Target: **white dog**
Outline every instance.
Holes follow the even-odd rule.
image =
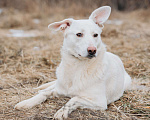
[[[104,6],[97,9],[90,15],[89,19],[82,20],[66,19],[62,21],[53,23],[48,26],[50,28],[54,30],[60,30],[64,32],[64,39],[63,46],[61,51],[62,59],[60,64],[56,72],[57,80],[46,84],[39,87],[38,89],[47,88],[42,90],[35,96],[29,99],[23,101],[17,104],[14,108],[19,109],[30,108],[36,105],[41,103],[51,96],[58,96],[62,95],[72,97],[60,110],[58,110],[54,117],[60,119],[67,118],[69,113],[78,108],[89,108],[99,110],[103,110],[107,109],[107,105],[117,100],[122,96],[124,91],[129,87],[131,83],[131,79],[125,70],[122,62],[119,57],[111,53],[107,52],[105,46],[101,40],[101,36],[102,28],[103,24],[108,18],[112,9],[108,6]]]

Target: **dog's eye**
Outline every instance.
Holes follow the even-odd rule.
[[[94,34],[93,37],[97,37],[98,35],[99,34]]]
[[[83,34],[81,33],[77,33],[76,36],[81,37],[83,37]]]

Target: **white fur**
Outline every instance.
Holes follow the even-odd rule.
[[[54,117],[60,119],[67,118],[69,113],[78,108],[88,108],[100,110],[104,110],[107,109],[107,105],[119,99],[123,94],[124,90],[126,90],[129,86],[131,82],[131,78],[130,77],[125,70],[122,62],[119,57],[111,53],[107,52],[104,44],[102,43],[100,35],[103,30],[98,26],[105,22],[108,18],[110,14],[111,9],[108,5],[95,10],[87,20],[82,20],[66,19],[62,21],[55,23],[49,24],[49,28],[56,30],[62,30],[64,33],[64,41],[63,46],[61,52],[62,59],[60,64],[57,69],[56,73],[57,77],[57,80],[42,86],[38,89],[47,88],[39,92],[40,93],[35,96],[27,100],[21,102],[16,105],[15,108],[18,109],[30,108],[44,101],[51,96],[58,96],[62,95],[71,97],[70,101],[55,114]],[[87,58],[88,53],[87,48],[91,46],[97,48],[97,51],[94,58],[91,59]],[[77,37],[76,34],[81,33],[84,35],[81,37]],[[93,37],[94,33],[98,33],[98,37]]]

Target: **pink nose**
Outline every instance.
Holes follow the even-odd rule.
[[[91,46],[93,47],[88,47],[87,50],[90,55],[94,55],[96,52],[96,47],[95,47]]]

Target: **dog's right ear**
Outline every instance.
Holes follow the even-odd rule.
[[[70,27],[72,23],[73,19],[71,18],[67,19],[64,20],[59,22],[55,22],[48,25],[48,28],[56,31],[60,30],[63,31]]]

